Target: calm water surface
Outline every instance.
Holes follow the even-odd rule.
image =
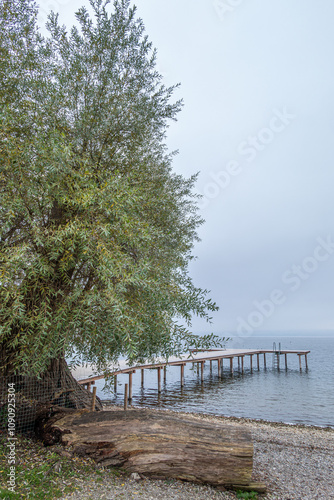
[[[217,372],[217,363],[213,363],[213,369],[210,373],[209,361],[205,365],[205,383],[201,385],[200,376],[190,363],[185,369],[185,386],[180,388],[180,367],[171,367],[167,368],[167,383],[162,385],[162,393],[158,395],[156,370],[145,370],[145,388],[140,388],[140,370],[133,375],[133,406],[155,407],[180,411],[187,411],[217,415],[244,417],[289,423],[334,427],[334,338],[314,337],[255,337],[241,338],[228,342],[227,347],[244,348],[272,348],[274,341],[281,344],[281,349],[300,349],[312,351],[308,356],[308,372],[305,371],[304,357],[302,360],[303,372],[299,371],[299,357],[294,354],[288,354],[288,370],[284,370],[284,355],[281,359],[281,370],[274,369],[272,365],[272,356],[267,354],[267,370],[263,366],[263,356],[260,356],[260,371],[257,371],[256,355],[253,359],[253,373],[250,374],[249,357],[245,357],[245,370],[244,375],[239,374],[236,359],[234,363],[234,376],[229,375],[229,361],[224,362],[223,378],[219,380]],[[124,396],[124,384],[128,382],[128,375],[118,376],[117,394],[103,390],[103,381],[97,382],[97,392],[100,397],[122,405]]]

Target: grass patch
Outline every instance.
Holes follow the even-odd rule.
[[[256,500],[258,499],[258,495],[257,492],[253,491],[250,491],[250,492],[238,490],[236,493],[236,495],[238,499],[249,500]]]
[[[15,455],[16,459],[15,470],[15,493],[8,490],[8,481],[10,469],[8,459],[7,436],[0,436],[0,499],[11,500],[26,498],[40,500],[61,498],[81,488],[80,483],[94,480],[98,482],[103,482],[103,475],[108,475],[109,479],[121,474],[120,471],[98,467],[93,460],[74,456],[66,457],[61,455],[63,448],[59,445],[48,447],[37,441],[17,436]]]

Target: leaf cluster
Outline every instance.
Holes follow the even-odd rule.
[[[170,102],[176,87],[165,88],[156,69],[156,54],[146,36],[143,24],[127,0],[116,0],[110,13],[107,2],[90,0],[93,16],[83,7],[76,14],[79,25],[68,32],[59,22],[56,14],[50,14],[48,25],[49,37],[43,38],[36,27],[37,7],[32,0],[1,0],[0,5],[0,196],[0,326],[1,368],[38,374],[46,369],[51,359],[66,355],[75,355],[102,368],[122,355],[133,361],[160,355],[169,356],[199,342],[185,328],[178,325],[180,319],[190,327],[193,313],[210,321],[210,313],[218,308],[205,291],[196,287],[187,273],[197,229],[202,222],[196,213],[196,197],[192,191],[196,176],[186,179],[172,172],[172,154],[168,154],[164,141],[168,123],[175,119],[182,106],[182,101]],[[204,338],[203,344],[207,345],[218,339]]]

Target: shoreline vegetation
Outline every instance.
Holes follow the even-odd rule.
[[[17,442],[17,483],[16,494],[6,496],[5,489],[0,489],[0,498],[10,499],[23,498],[35,498],[42,499],[55,498],[80,500],[127,499],[158,500],[162,499],[187,500],[221,500],[238,498],[236,492],[218,490],[209,486],[170,480],[141,479],[135,475],[124,473],[121,469],[103,468],[88,459],[72,455],[70,449],[65,449],[60,445],[45,448],[40,442],[20,437]],[[203,414],[162,410],[169,413],[185,415],[191,418],[226,423],[237,426],[244,426],[251,432],[254,446],[253,480],[265,483],[267,487],[267,494],[257,496],[266,500],[327,500],[334,499],[334,428],[262,421],[245,418],[216,416]],[[6,449],[3,441],[0,458],[0,475],[2,488],[6,486]],[[105,406],[105,410],[112,411],[120,406]]]

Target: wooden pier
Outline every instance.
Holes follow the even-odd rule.
[[[164,381],[166,384],[166,372],[167,366],[176,366],[180,367],[180,383],[182,388],[184,385],[184,368],[186,364],[192,363],[194,367],[197,363],[197,368],[201,375],[201,382],[204,383],[204,366],[206,362],[210,362],[210,373],[212,373],[213,367],[215,361],[218,379],[222,377],[224,359],[229,360],[229,371],[232,376],[234,372],[235,359],[237,359],[239,373],[244,374],[244,360],[248,355],[250,360],[250,371],[253,372],[253,356],[256,356],[256,369],[260,371],[260,360],[263,359],[263,365],[265,370],[267,366],[266,354],[273,356],[274,366],[279,371],[281,368],[280,358],[284,355],[284,367],[286,371],[288,368],[287,358],[289,353],[299,356],[299,368],[302,372],[302,357],[304,357],[306,371],[308,370],[307,357],[309,350],[302,351],[298,350],[250,349],[227,349],[223,350],[213,349],[211,350],[194,350],[189,354],[178,357],[170,357],[167,362],[162,360],[155,363],[139,365],[130,367],[126,365],[122,366],[108,374],[108,378],[114,378],[114,388],[116,393],[117,383],[117,376],[123,374],[128,374],[129,378],[128,384],[128,394],[126,399],[132,400],[132,382],[133,374],[140,369],[141,373],[141,386],[144,387],[144,371],[147,369],[157,369],[157,377],[158,393],[161,393],[161,371],[164,370]],[[104,375],[98,375],[79,380],[79,384],[84,385],[89,391],[96,381],[107,377]]]

